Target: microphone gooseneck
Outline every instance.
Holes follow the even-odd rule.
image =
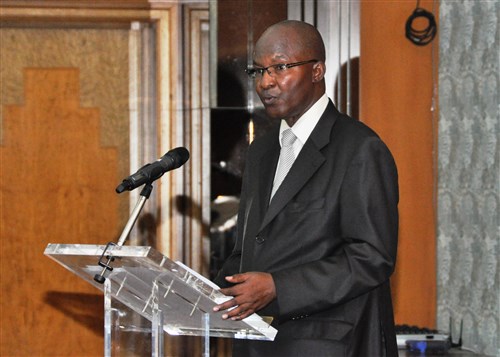
[[[116,188],[116,192],[121,193],[127,190],[132,190],[144,184],[144,186],[140,194],[140,198],[132,212],[118,241],[116,244],[112,242],[108,243],[103,251],[97,265],[102,268],[100,274],[95,274],[94,279],[97,283],[102,284],[106,281],[105,273],[113,270],[112,263],[115,259],[112,252],[114,248],[123,246],[133,227],[146,201],[149,197],[153,189],[152,182],[158,179],[166,172],[181,167],[189,158],[189,153],[187,149],[182,147],[178,147],[169,151],[165,155],[155,162],[144,166],[134,174],[124,179],[122,183]]]

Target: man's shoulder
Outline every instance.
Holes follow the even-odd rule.
[[[362,137],[373,136],[379,137],[374,130],[364,123],[359,120],[339,111],[331,100],[315,129],[321,132],[328,129],[333,126],[332,135],[338,134],[339,132],[343,135]]]
[[[361,121],[344,114],[340,114],[337,119],[335,125],[335,131],[341,131],[346,132],[352,135],[362,137],[375,137],[379,138],[378,134],[370,127],[366,124]]]

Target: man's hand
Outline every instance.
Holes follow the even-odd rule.
[[[226,310],[235,307],[222,315],[223,319],[241,320],[249,316],[269,304],[276,296],[275,285],[271,274],[258,272],[249,272],[226,277],[227,281],[236,285],[220,290],[224,295],[231,296],[234,298],[214,307],[214,311]]]

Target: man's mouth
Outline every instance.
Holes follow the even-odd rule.
[[[266,96],[261,97],[261,99],[264,105],[266,105],[266,106],[275,104],[277,100],[277,97],[272,96],[268,95],[264,95]]]

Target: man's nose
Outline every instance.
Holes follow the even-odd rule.
[[[266,69],[263,73],[259,81],[259,85],[264,88],[268,88],[274,86],[276,82],[274,76],[270,74],[269,69]]]

